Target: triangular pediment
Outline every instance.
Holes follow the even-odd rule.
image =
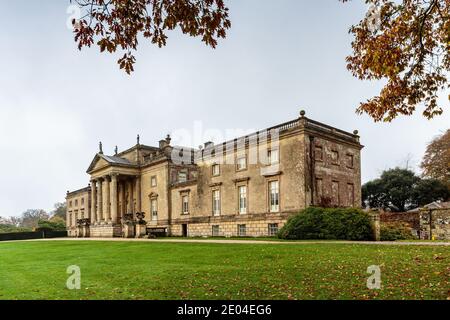
[[[109,165],[122,166],[136,166],[127,159],[116,156],[109,156],[99,153],[94,157],[87,171],[87,173],[89,173],[96,170],[97,169],[103,168]]]
[[[108,163],[105,159],[100,156],[100,154],[96,154],[89,167],[87,170],[88,173],[100,168],[108,165]]]

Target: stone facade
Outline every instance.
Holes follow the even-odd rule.
[[[89,187],[71,192],[67,192],[67,196],[66,199],[67,203],[66,224],[68,232],[68,235],[74,237],[83,236],[83,233],[77,221],[84,218],[89,219],[90,217],[90,207],[91,191],[90,187]]]
[[[135,227],[138,213],[145,213],[147,233],[160,233],[163,229],[167,235],[184,236],[273,236],[290,216],[311,205],[319,205],[326,202],[338,206],[360,206],[361,198],[360,151],[362,147],[357,132],[349,133],[307,118],[302,111],[299,118],[255,133],[216,145],[208,142],[200,149],[172,146],[169,136],[159,142],[159,147],[141,145],[138,137],[136,146],[112,156],[103,155],[102,145],[87,170],[92,180],[88,188],[66,194],[68,204],[85,197],[83,215],[80,210],[68,205],[68,230],[71,236],[77,236],[77,217],[89,218],[90,237],[136,236],[136,227],[131,233],[130,228]],[[130,217],[126,222],[127,227],[125,232],[125,217]]]
[[[424,209],[420,210],[420,239],[429,240],[450,240],[450,208],[444,208],[442,209]]]

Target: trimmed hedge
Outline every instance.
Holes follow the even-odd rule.
[[[27,232],[5,233],[0,233],[0,241],[15,240],[22,240],[35,239],[48,238],[67,237],[67,231],[36,231],[34,232]]]
[[[352,208],[328,208],[310,207],[301,211],[298,215],[291,217],[283,227],[278,231],[278,237],[282,239],[309,240],[317,239],[330,240],[373,240],[373,227],[369,215],[360,209]]]

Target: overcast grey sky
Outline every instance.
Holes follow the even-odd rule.
[[[411,165],[416,166],[423,155],[426,143],[450,126],[450,112],[429,122],[419,115],[399,119],[389,124],[375,123],[366,116],[358,116],[354,112],[359,103],[376,94],[381,84],[357,81],[346,69],[345,58],[350,52],[351,37],[348,33],[349,26],[363,18],[366,8],[362,0],[355,0],[347,4],[332,0],[313,1],[309,0],[229,0],[232,28],[216,50],[206,47],[197,39],[184,36],[176,31],[170,33],[167,47],[160,49],[148,43],[141,43],[137,57],[136,72],[130,77],[117,68],[117,57],[99,53],[97,48],[79,52],[66,25],[69,0],[12,1],[0,0],[5,13],[0,21],[0,166],[2,170],[0,188],[0,216],[18,215],[28,208],[51,209],[55,202],[64,201],[65,191],[87,186],[89,178],[85,172],[98,149],[98,141],[103,141],[105,153],[112,154],[116,143],[120,150],[134,145],[139,132],[143,144],[154,145],[167,134],[184,128],[193,131],[196,121],[200,121],[204,130],[215,129],[225,133],[227,129],[260,129],[296,118],[300,109],[306,109],[308,117],[349,131],[359,129],[363,145],[362,164],[363,182],[376,177],[382,170],[405,163],[411,157]],[[193,141],[194,147],[205,141]]]

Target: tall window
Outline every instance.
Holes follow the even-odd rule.
[[[157,199],[152,199],[151,202],[151,210],[152,220],[155,221],[158,219],[158,212],[157,203]]]
[[[189,197],[190,196],[186,195],[182,197],[182,213],[185,214],[189,214]]]
[[[157,180],[156,176],[152,176],[151,179],[151,187],[156,187],[157,185]]]
[[[269,163],[270,165],[277,164],[279,161],[279,150],[277,149],[271,149],[268,151],[268,155]]]
[[[219,176],[220,174],[220,165],[218,164],[213,164],[212,169],[212,175],[215,176]]]
[[[220,215],[221,207],[220,190],[214,190],[212,195],[213,197],[213,214],[214,216],[218,216]]]
[[[244,224],[239,224],[237,227],[238,231],[237,229],[238,233],[238,236],[246,236],[246,225]]]
[[[247,186],[241,186],[238,188],[239,200],[239,213],[242,214],[246,214],[247,212]]]
[[[236,168],[239,172],[239,170],[243,170],[247,168],[247,165],[246,156],[241,156],[237,158],[237,163]]]
[[[271,181],[269,184],[269,190],[270,212],[278,212],[279,210],[279,181]]]

